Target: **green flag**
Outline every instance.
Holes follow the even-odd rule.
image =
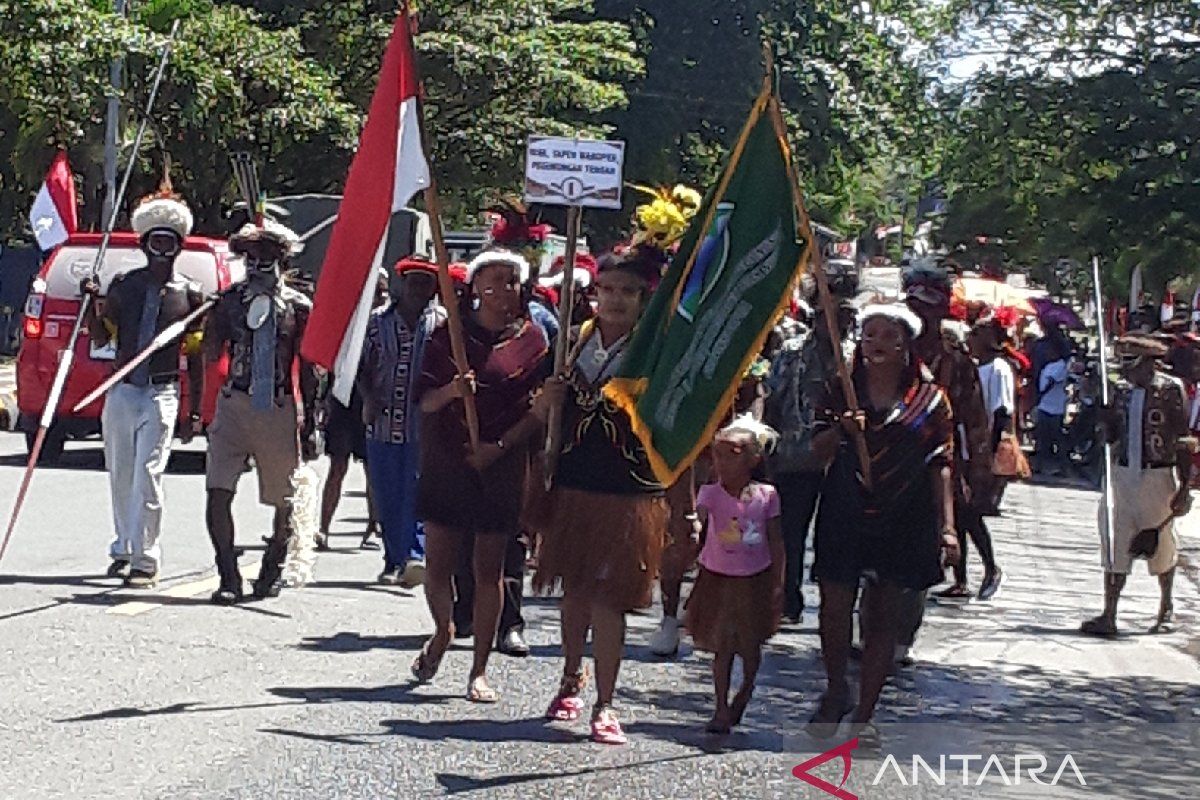
[[[603,391],[628,413],[660,481],[672,484],[711,440],[717,426],[729,412],[743,375],[761,349],[809,255],[810,233],[786,142],[778,99],[766,88],[754,106],[716,189],[708,196],[636,330],[618,374]]]

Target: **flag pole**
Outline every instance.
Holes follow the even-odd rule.
[[[64,349],[59,352],[57,369],[30,452],[24,475],[18,491],[4,537],[0,544],[0,560],[2,560],[14,530],[49,430],[52,425],[74,361],[76,344],[82,330],[83,322],[92,301],[91,294],[83,293],[75,321]],[[100,273],[117,219],[136,163],[137,157],[170,56],[180,23],[176,19],[164,45],[143,116],[135,137],[129,160],[119,190],[107,221],[91,272],[93,280]]]
[[[450,276],[450,254],[446,250],[445,234],[442,229],[442,201],[438,197],[438,181],[433,174],[433,163],[430,159],[430,142],[425,131],[425,104],[419,100],[415,118],[421,129],[421,145],[425,150],[426,160],[430,161],[430,183],[425,191],[425,210],[430,218],[430,226],[433,236],[433,252],[438,264],[438,294],[442,295],[442,304],[446,309],[446,328],[450,333],[450,351],[460,378],[464,378],[470,371],[470,364],[467,358],[467,340],[462,331],[462,314],[454,288],[454,280]],[[467,417],[467,432],[472,452],[479,451],[479,414],[475,407],[475,393],[463,379],[460,383],[463,410]]]
[[[574,205],[567,207],[567,233],[563,276],[559,299],[559,329],[554,360],[554,374],[561,377],[565,369],[570,347],[570,332],[574,305],[575,265],[582,211],[581,206]],[[544,477],[547,489],[551,485],[556,469],[561,442],[562,406],[556,405],[550,409],[547,424]]]
[[[829,336],[838,377],[849,412],[857,417],[859,405],[855,387],[845,361],[840,332],[837,323],[836,311],[829,286],[822,252],[813,230],[801,196],[799,178],[786,140],[786,126],[782,116],[780,101],[774,85],[774,59],[770,44],[764,43],[764,58],[766,66],[765,86],[771,93],[766,107],[785,152],[794,205],[800,228],[806,233],[808,241],[807,249],[808,259],[817,285],[819,301]],[[872,485],[869,452],[863,431],[859,427],[853,437],[864,487],[870,492]]]
[[[1103,500],[1106,525],[1101,529],[1101,543],[1107,566],[1111,568],[1114,561],[1113,540],[1114,511],[1112,485],[1112,446],[1106,434],[1103,449]],[[1100,263],[1098,256],[1093,256],[1092,267],[1095,300],[1097,305],[1097,326],[1100,369],[1101,400],[1103,408],[1108,408],[1110,404],[1110,393],[1108,375],[1107,340],[1103,310],[1103,299],[1101,286]]]

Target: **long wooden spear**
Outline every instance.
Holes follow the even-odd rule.
[[[91,294],[83,293],[77,315],[65,348],[58,355],[57,371],[40,420],[23,477],[0,549],[1,561],[10,541],[48,432],[54,421],[67,379],[74,362],[76,344],[82,330],[83,322],[92,301]],[[144,113],[137,131],[128,163],[101,240],[91,272],[92,278],[96,278],[101,271],[115,224],[124,200],[140,148],[180,24],[176,19],[164,45]]]
[[[1100,368],[1101,396],[1102,407],[1109,408],[1110,402],[1107,349],[1107,338],[1105,329],[1103,295],[1101,284],[1099,256],[1093,256],[1092,266],[1097,325]],[[1106,434],[1103,446],[1103,499],[1106,525],[1101,527],[1101,543],[1107,566],[1111,567],[1114,562],[1113,539],[1114,512],[1113,507],[1112,474],[1112,446]]]
[[[808,238],[809,264],[817,284],[819,300],[829,335],[838,377],[849,412],[857,417],[859,406],[856,390],[844,357],[841,336],[837,323],[836,310],[829,286],[820,245],[812,228],[801,194],[799,178],[793,161],[790,156],[786,159],[798,226]],[[781,106],[775,85],[773,54],[769,44],[764,44],[764,56],[767,70],[766,81],[771,90],[767,111],[772,119],[776,135],[786,142],[786,126],[781,113]],[[872,486],[870,459],[864,432],[857,428],[853,436],[856,451],[860,465],[860,472],[864,488],[870,491]]]

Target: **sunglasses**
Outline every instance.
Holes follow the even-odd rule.
[[[249,269],[261,271],[269,270],[274,267],[278,260],[271,258],[261,258],[254,256],[246,256],[245,261],[246,265]]]
[[[162,257],[172,257],[178,255],[182,247],[182,243],[178,237],[170,233],[151,233],[147,238],[145,244],[146,251],[151,255]]]

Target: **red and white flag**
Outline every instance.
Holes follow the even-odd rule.
[[[62,243],[77,230],[77,203],[75,185],[66,152],[60,150],[54,160],[30,211],[29,220],[40,249],[47,252]]]
[[[396,21],[385,55],[378,84],[371,102],[357,152],[350,167],[339,212],[321,270],[311,315],[302,344],[302,356],[334,373],[334,395],[348,405],[358,367],[366,327],[374,303],[378,270],[382,261],[392,214],[406,206],[415,193],[429,186],[430,176],[420,136],[418,98],[420,87],[412,41],[412,21],[405,3]]]

